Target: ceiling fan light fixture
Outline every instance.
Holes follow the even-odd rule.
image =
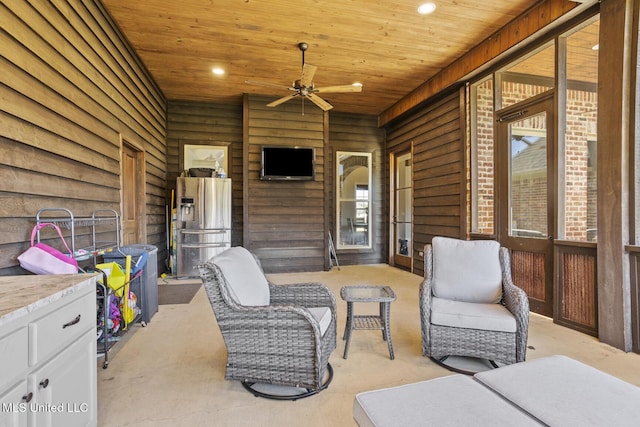
[[[426,15],[434,12],[436,8],[436,7],[435,3],[430,2],[420,5],[417,10],[419,14]]]

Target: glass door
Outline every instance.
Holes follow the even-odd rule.
[[[394,265],[411,271],[411,267],[413,255],[412,234],[412,209],[413,205],[412,186],[412,157],[410,151],[396,155],[392,155],[394,168],[393,175],[392,236],[393,236],[392,255]]]
[[[546,96],[520,105],[520,106],[498,115],[498,127],[500,182],[498,202],[500,214],[499,229],[500,243],[512,250],[512,270],[514,282],[528,293],[532,310],[538,313],[549,316],[553,316],[553,235],[555,228],[554,175],[553,110],[552,96]]]

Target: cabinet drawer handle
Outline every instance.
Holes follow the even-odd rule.
[[[49,384],[49,380],[48,378],[46,379],[41,381],[39,384],[41,388],[47,388]]]
[[[29,393],[23,396],[22,399],[24,401],[28,403],[32,400],[33,394],[34,393],[30,392]]]
[[[79,323],[80,319],[81,319],[81,315],[79,313],[78,316],[69,322],[64,324],[63,325],[62,327],[63,329],[67,327],[72,326],[78,323]]]

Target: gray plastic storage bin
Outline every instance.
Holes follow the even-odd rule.
[[[156,246],[143,244],[133,244],[122,246],[104,255],[104,262],[116,262],[124,266],[125,257],[129,255],[134,258],[131,262],[135,262],[139,256],[146,252],[148,258],[142,274],[139,280],[140,284],[140,288],[137,294],[138,298],[138,304],[142,313],[142,321],[149,322],[153,316],[158,310],[157,262],[157,254],[158,250]],[[135,293],[137,287],[133,282],[132,287]]]

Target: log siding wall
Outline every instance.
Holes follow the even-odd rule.
[[[300,102],[290,102],[274,108],[265,107],[273,98],[249,95],[244,98],[246,104],[244,154],[246,168],[244,196],[244,245],[258,256],[266,272],[321,271],[325,269],[326,240],[325,225],[325,194],[328,184],[325,179],[325,122],[329,117],[321,110],[307,102],[303,115]],[[315,179],[311,181],[260,181],[261,145],[314,147],[315,151]]]
[[[42,207],[66,207],[78,216],[89,215],[94,209],[111,208],[120,212],[121,194],[121,144],[123,140],[144,152],[146,212],[146,243],[156,245],[162,252],[165,246],[166,110],[164,97],[99,2],[89,0],[73,1],[17,1],[0,4],[0,153],[0,230],[0,275],[24,274],[15,257],[26,249],[36,213]],[[88,240],[88,230],[78,230],[78,243]]]
[[[364,250],[352,249],[338,250],[337,254],[340,265],[348,265],[386,263],[387,257],[387,246],[388,218],[386,196],[388,192],[384,169],[384,131],[378,128],[376,118],[372,116],[342,113],[330,113],[329,128],[329,170],[325,169],[325,176],[330,184],[327,193],[327,200],[326,204],[329,216],[330,230],[335,242],[336,234],[336,207],[335,202],[337,198],[335,181],[336,167],[336,151],[347,151],[372,153],[372,203],[371,208],[372,216],[371,220],[372,230],[372,248]]]
[[[461,92],[456,90],[438,99],[387,127],[387,152],[393,152],[397,147],[413,146],[413,272],[419,275],[424,275],[423,257],[421,253],[426,243],[430,243],[433,236],[437,235],[457,238],[465,238],[466,232],[466,188],[464,134],[464,110],[461,104]]]
[[[272,98],[252,95],[245,97],[244,109],[238,106],[181,101],[168,101],[167,148],[168,152],[167,201],[182,169],[179,163],[181,145],[188,144],[228,145],[229,155],[228,176],[233,179],[232,245],[243,245],[258,255],[266,272],[321,271],[328,267],[327,232],[334,229],[335,202],[334,175],[336,150],[373,152],[374,198],[373,204],[377,207],[374,216],[374,249],[365,251],[345,251],[338,254],[341,265],[385,262],[384,197],[383,160],[384,134],[377,126],[377,118],[372,116],[338,113],[330,113],[327,117],[312,104],[305,105],[304,116],[300,103],[295,102],[273,109],[265,106]],[[259,179],[261,145],[310,146],[316,149],[316,179],[312,181],[268,182]]]

